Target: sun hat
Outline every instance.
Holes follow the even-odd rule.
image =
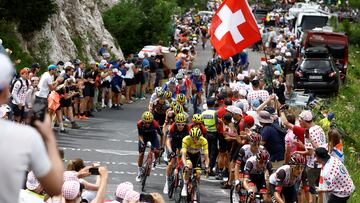
[[[301,112],[299,116],[299,118],[305,121],[309,122],[313,120],[313,116],[311,111],[307,110],[305,110]]]
[[[30,171],[27,176],[26,187],[26,188],[30,190],[34,190],[40,186],[40,182],[37,179],[32,171]]]
[[[273,123],[273,120],[271,118],[271,114],[269,112],[265,111],[260,111],[259,114],[258,113],[260,123],[264,123],[269,124]]]
[[[242,110],[238,107],[234,105],[230,105],[232,106],[228,106],[227,105],[226,110],[234,114],[242,115]]]
[[[124,200],[131,201],[139,201],[140,199],[140,193],[137,192],[133,190],[128,190],[130,191],[127,191],[125,196],[124,199]]]
[[[133,190],[133,184],[130,182],[124,182],[119,184],[116,190],[115,196],[119,198],[124,199],[126,195],[127,192]]]
[[[77,177],[75,172],[73,171],[65,171],[63,175],[64,182],[69,181],[79,181],[78,177]]]
[[[56,65],[52,64],[48,66],[48,70],[51,71],[52,70],[56,70],[58,67]]]
[[[79,181],[75,181],[71,180],[73,181],[66,181],[63,183],[62,190],[62,196],[67,200],[75,200],[78,195],[80,191],[80,183]]]

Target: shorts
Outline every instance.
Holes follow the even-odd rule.
[[[124,79],[126,86],[132,86],[136,84],[135,78],[128,79],[130,78],[126,78]]]
[[[171,143],[171,147],[173,152],[176,152],[177,149],[181,150],[182,148],[182,139],[176,139],[172,138]]]
[[[234,145],[230,153],[230,161],[236,161],[237,158],[237,154],[238,156],[240,150],[242,146],[238,145],[237,147],[235,146]]]
[[[110,88],[110,82],[108,81],[104,81],[101,85],[102,88]]]
[[[35,99],[34,103],[46,104],[44,105],[48,106],[48,98],[44,98],[36,96],[35,95]]]
[[[135,75],[136,84],[140,84],[139,83],[142,85],[145,84],[145,78],[143,72],[140,72]]]
[[[226,152],[228,148],[228,142],[227,142],[222,134],[218,134],[219,146],[219,152]]]
[[[195,84],[196,90],[198,92],[203,92],[203,87],[202,86],[204,85],[200,84]]]
[[[24,109],[25,109],[23,105],[20,109],[18,106],[19,105],[13,104],[13,109],[14,115],[15,117],[19,117],[24,118]]]
[[[346,203],[350,196],[346,197],[337,197],[336,195],[332,194],[331,193],[329,198],[328,203]]]
[[[319,181],[321,169],[319,168],[314,168],[306,167],[306,171],[307,175],[310,188],[310,192],[313,194],[315,194],[315,186],[316,188],[319,184]]]
[[[95,93],[95,87],[91,85],[85,85],[85,89],[84,87],[83,92],[84,97],[94,97]]]
[[[70,107],[72,103],[72,102],[71,98],[66,99],[62,98],[60,100],[60,107]]]
[[[294,79],[294,74],[286,74],[286,85],[288,86],[292,86],[294,82],[293,83]]]
[[[256,185],[258,191],[260,191],[260,189],[266,188],[266,184],[265,175],[264,173],[260,174],[251,174],[249,178],[252,183]]]
[[[150,142],[151,144],[151,148],[155,149],[159,149],[160,147],[160,143],[157,135],[155,135],[157,134],[153,135],[149,137],[143,137],[145,145],[146,145],[147,142]],[[139,142],[138,145],[138,152],[141,153],[145,152],[146,146],[141,146],[141,142]]]
[[[150,72],[149,75],[149,83],[152,85],[156,84],[155,83],[156,77],[156,73],[154,73]]]
[[[193,153],[195,154],[189,153],[187,153],[187,163],[189,160],[192,164],[193,168],[200,167],[201,167],[201,153],[199,152],[197,153]]]
[[[297,202],[297,193],[295,187],[295,185],[288,187],[282,187],[281,195],[285,198],[285,202]],[[275,199],[274,194],[276,190],[275,189],[276,187],[277,186],[270,183],[269,185],[270,193],[272,197],[272,199]]]

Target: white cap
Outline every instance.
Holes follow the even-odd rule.
[[[119,70],[116,68],[115,68],[111,70],[113,71],[111,72],[115,73],[119,73]]]
[[[108,42],[104,40],[103,42],[102,40],[102,45],[105,46],[103,45],[108,45]]]
[[[242,74],[238,74],[237,77],[237,79],[241,81],[244,80],[244,75]]]
[[[280,71],[276,70],[275,72],[274,70],[274,75],[276,76],[280,76]]]
[[[287,52],[286,51],[285,56],[290,57],[291,57],[291,52]]]
[[[239,107],[232,105],[231,106],[227,106],[226,109],[228,111],[235,114],[242,115],[242,111]]]
[[[10,84],[10,80],[14,77],[13,76],[15,69],[14,71],[13,65],[10,59],[7,55],[1,54],[0,55],[0,62],[1,66],[0,71],[1,71],[0,78],[0,90],[5,87],[5,86]]]
[[[104,54],[103,52],[103,57],[106,58],[110,58],[111,57],[110,53],[106,52]]]
[[[277,60],[275,59],[271,59],[268,61],[272,64],[276,64],[277,62]]]
[[[107,61],[104,59],[100,61],[100,64],[105,65],[107,64]]]
[[[70,62],[66,62],[64,65],[65,68],[70,66],[70,67],[74,68],[73,64]]]
[[[241,89],[239,92],[240,95],[245,97],[247,95],[247,91],[245,89]]]

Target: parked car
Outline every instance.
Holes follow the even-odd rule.
[[[300,62],[295,72],[294,81],[294,85],[295,89],[303,89],[307,92],[332,92],[336,94],[338,92],[340,84],[340,76],[339,72],[334,63],[327,49],[323,47],[312,47],[305,50],[305,56]]]

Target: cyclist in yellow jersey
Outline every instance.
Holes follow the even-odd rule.
[[[206,170],[208,173],[209,169],[209,165],[208,146],[207,140],[202,135],[201,129],[197,127],[193,127],[195,128],[190,129],[189,135],[184,137],[182,141],[182,150],[181,148],[182,156],[182,160],[185,166],[184,175],[184,180],[188,180],[189,178],[190,172],[193,167],[201,167],[201,150],[203,151],[205,163]],[[187,181],[184,181],[184,185],[181,192],[181,196],[187,196]],[[200,181],[201,171],[197,171],[197,179],[198,183]]]

